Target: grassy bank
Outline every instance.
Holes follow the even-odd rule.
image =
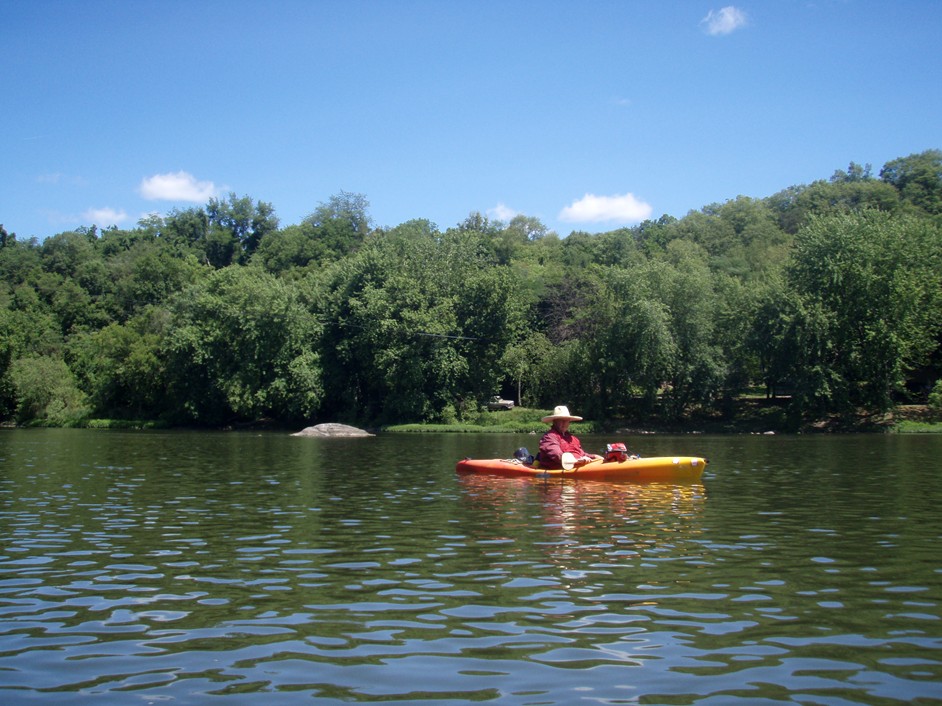
[[[925,433],[942,433],[942,422],[924,422],[903,420],[895,425],[893,431],[896,433],[906,433],[910,434]]]
[[[575,435],[619,432],[637,434],[665,433],[676,434],[693,433],[712,434],[813,433],[942,433],[942,421],[924,405],[903,405],[884,415],[855,415],[829,418],[797,424],[787,415],[787,401],[745,396],[734,401],[723,415],[715,412],[695,414],[681,420],[671,420],[653,416],[642,419],[621,418],[576,422],[571,427]],[[481,411],[473,418],[446,424],[412,423],[383,426],[381,431],[396,433],[543,433],[549,426],[541,420],[552,410],[515,407],[511,410]],[[33,422],[22,426],[37,426],[132,430],[165,429],[173,427],[159,420],[83,419],[67,423]],[[236,425],[229,429],[278,429],[283,427],[268,420],[262,420],[255,423]],[[19,426],[5,422],[2,426]]]
[[[492,411],[483,411],[471,420],[449,424],[402,424],[383,427],[383,431],[402,433],[439,432],[465,433],[543,433],[549,427],[541,418],[552,413],[552,410],[546,410],[516,407],[510,410]],[[577,434],[588,434],[603,430],[596,422],[590,421],[572,423],[571,430]]]
[[[688,418],[677,421],[658,418],[589,420],[572,424],[571,429],[576,435],[619,431],[637,434],[658,433],[703,433],[712,434],[745,433],[753,434],[772,433],[942,433],[942,422],[938,421],[925,406],[901,406],[884,415],[853,415],[840,417],[836,416],[809,422],[796,423],[788,417],[785,401],[743,397],[736,401],[724,415],[713,413],[693,414]],[[473,420],[448,424],[403,424],[384,427],[383,431],[401,433],[443,432],[464,433],[543,433],[548,425],[541,420],[550,410],[515,408],[507,411],[483,411]]]

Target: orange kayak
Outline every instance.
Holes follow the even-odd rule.
[[[467,458],[458,462],[455,470],[459,473],[472,473],[505,476],[528,476],[538,478],[553,478],[655,481],[694,481],[699,480],[708,462],[704,457],[681,457],[644,457],[632,458],[622,461],[593,460],[579,467],[568,470],[545,469],[513,459],[473,459]]]

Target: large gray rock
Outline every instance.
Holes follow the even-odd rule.
[[[308,427],[299,432],[292,434],[292,436],[313,437],[368,437],[374,435],[364,430],[347,425],[336,423],[323,423],[314,426]]]

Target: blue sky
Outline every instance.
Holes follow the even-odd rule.
[[[518,213],[537,218],[563,237],[575,230],[601,232],[667,214],[675,216],[741,195],[762,198],[789,186],[827,178],[853,161],[872,165],[875,176],[886,161],[942,146],[942,3],[934,0],[737,0],[733,3],[692,0],[493,1],[489,0],[163,0],[0,0],[0,99],[0,223],[23,240],[90,225],[133,227],[143,215],[198,206],[230,192],[272,203],[283,226],[295,224],[340,191],[365,194],[375,226],[389,226],[424,217],[446,230],[476,211],[504,221]]]

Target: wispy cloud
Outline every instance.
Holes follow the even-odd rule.
[[[507,206],[506,204],[500,202],[494,207],[487,210],[487,215],[501,221],[506,222],[511,220],[518,215],[517,211]]]
[[[568,222],[607,222],[638,223],[650,217],[652,212],[652,206],[638,199],[631,192],[622,195],[600,196],[588,194],[566,207],[559,213],[559,219]]]
[[[706,33],[712,36],[725,35],[743,27],[747,24],[747,18],[744,12],[734,6],[727,6],[717,11],[712,10],[701,20],[700,24]]]
[[[122,210],[118,210],[108,207],[103,208],[94,208],[86,210],[82,215],[82,220],[87,223],[98,225],[100,227],[108,227],[113,225],[117,226],[127,220],[128,216],[126,212]]]
[[[59,172],[42,174],[36,177],[36,181],[41,184],[48,184],[57,185],[62,184],[74,186],[86,186],[88,181],[84,178],[79,176],[70,176]]]
[[[183,201],[198,203],[203,203],[216,196],[219,191],[212,181],[199,181],[192,175],[184,171],[173,173],[158,174],[143,179],[139,187],[139,192],[145,199],[152,200]]]

